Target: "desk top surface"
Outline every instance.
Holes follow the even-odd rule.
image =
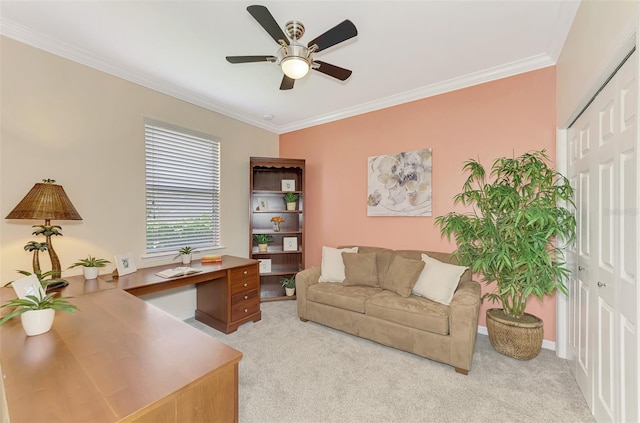
[[[18,317],[0,327],[0,356],[10,417],[12,421],[88,421],[97,422],[118,420],[164,397],[204,375],[226,365],[233,365],[241,359],[241,353],[120,289],[118,285],[100,279],[81,283],[73,278],[61,294],[73,297],[70,301],[82,310],[73,315],[57,311],[53,327],[48,333],[32,337],[26,337]],[[1,288],[0,296],[2,302],[14,296],[11,288]],[[222,270],[224,266],[219,265],[214,271]],[[156,271],[173,266],[157,267]]]

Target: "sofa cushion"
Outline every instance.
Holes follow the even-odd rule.
[[[435,302],[424,298],[412,296],[407,298],[402,297],[390,291],[384,290],[367,301],[365,305],[365,311],[366,315],[417,329],[431,332],[443,335],[449,335],[449,319],[450,307]]]
[[[384,288],[382,285],[385,278],[385,276],[395,252],[393,250],[385,248],[377,247],[359,246],[348,245],[344,246],[340,246],[337,248],[349,248],[358,247],[358,253],[376,253],[376,264],[378,275],[378,279],[380,286]],[[419,255],[417,259],[420,259]]]
[[[346,248],[341,249],[323,246],[322,253],[321,274],[318,282],[343,282],[345,278],[344,268],[344,264],[342,256],[342,252],[347,252],[358,253],[358,247]]]
[[[425,263],[424,268],[419,276],[417,281],[412,290],[413,295],[422,296],[445,305],[449,305],[460,280],[461,275],[468,269],[466,267],[448,264],[432,258],[425,254],[422,254],[422,259]]]
[[[323,283],[321,284],[314,284],[308,287],[307,294],[307,299],[310,301],[332,306],[360,313],[365,313],[365,302],[370,298],[383,291],[379,288],[361,286],[345,286],[341,283]]]
[[[398,255],[395,255],[392,260],[388,270],[387,270],[383,284],[382,283],[383,288],[394,292],[403,297],[409,297],[412,289],[425,264],[422,260],[416,260],[408,259]]]
[[[344,286],[364,286],[379,287],[378,276],[376,264],[376,253],[353,253],[343,252],[342,255],[345,268],[345,278],[343,282]]]

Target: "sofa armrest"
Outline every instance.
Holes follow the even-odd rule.
[[[451,339],[450,356],[450,361],[453,366],[467,371],[471,369],[472,359],[476,341],[478,328],[478,317],[480,305],[480,284],[475,281],[469,280],[461,282],[454,295],[450,307],[450,333]]]
[[[318,280],[321,274],[321,269],[318,265],[304,270],[296,274],[296,296],[299,319],[307,320],[307,290],[309,286],[318,283]]]

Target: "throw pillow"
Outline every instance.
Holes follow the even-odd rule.
[[[321,273],[319,280],[319,282],[343,282],[345,278],[344,267],[344,263],[342,257],[342,252],[348,252],[357,253],[358,247],[340,249],[323,246],[322,254]]]
[[[460,278],[467,268],[465,267],[444,263],[432,258],[425,254],[421,254],[422,260],[426,263],[412,291],[414,295],[422,296],[436,302],[449,306],[459,282]]]
[[[343,252],[342,254],[345,270],[345,278],[343,282],[344,286],[350,286],[354,285],[375,287],[379,287],[376,262],[376,253],[351,253]]]
[[[414,260],[405,258],[399,255],[395,255],[386,273],[384,283],[385,289],[389,289],[386,287],[393,287],[393,291],[405,298],[410,296],[412,289],[425,265],[425,263],[421,260]]]

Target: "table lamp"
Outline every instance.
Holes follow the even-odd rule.
[[[34,225],[37,229],[32,233],[35,235],[43,235],[46,237],[47,249],[51,260],[52,268],[51,276],[53,280],[61,277],[61,267],[59,259],[51,243],[51,237],[54,235],[62,235],[60,232],[61,226],[51,226],[51,220],[83,220],[67,196],[62,186],[55,184],[55,180],[49,179],[44,179],[42,183],[36,183],[34,186],[20,202],[6,217],[6,219],[45,219],[44,225]],[[34,269],[35,274],[38,269]]]

